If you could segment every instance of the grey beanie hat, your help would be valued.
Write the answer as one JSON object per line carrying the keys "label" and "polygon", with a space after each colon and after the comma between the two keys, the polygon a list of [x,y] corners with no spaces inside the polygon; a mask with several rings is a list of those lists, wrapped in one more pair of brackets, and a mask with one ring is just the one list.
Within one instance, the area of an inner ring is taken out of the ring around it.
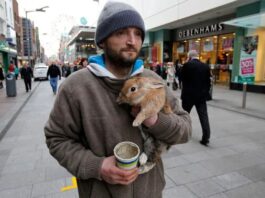
{"label": "grey beanie hat", "polygon": [[127,4],[120,2],[107,2],[102,11],[98,19],[97,27],[96,31],[95,40],[98,47],[100,43],[114,32],[120,29],[130,27],[135,27],[139,28],[142,32],[142,42],[144,41],[145,33],[145,27],[144,22],[140,14],[131,6]]}

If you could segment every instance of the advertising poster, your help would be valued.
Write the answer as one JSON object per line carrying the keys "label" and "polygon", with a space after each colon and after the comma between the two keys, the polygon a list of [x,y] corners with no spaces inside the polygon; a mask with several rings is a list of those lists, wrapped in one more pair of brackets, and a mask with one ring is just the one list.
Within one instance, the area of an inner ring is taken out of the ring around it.
{"label": "advertising poster", "polygon": [[180,53],[184,53],[184,43],[179,43],[177,47],[177,52]]}
{"label": "advertising poster", "polygon": [[222,42],[222,49],[225,50],[232,50],[233,48],[234,38],[225,38],[227,39],[223,39]]}
{"label": "advertising poster", "polygon": [[239,82],[243,83],[244,82],[251,83],[249,84],[254,83],[255,77],[255,69],[257,52],[258,38],[258,36],[250,36],[244,38],[242,48],[241,47],[240,63]]}
{"label": "advertising poster", "polygon": [[213,43],[213,39],[212,38],[208,38],[210,39],[207,39],[204,41],[203,50],[204,51],[206,52],[213,51],[214,47]]}
{"label": "advertising poster", "polygon": [[193,40],[189,40],[189,50],[196,50],[197,52],[201,51],[199,50],[200,48],[200,42],[196,40],[197,41]]}

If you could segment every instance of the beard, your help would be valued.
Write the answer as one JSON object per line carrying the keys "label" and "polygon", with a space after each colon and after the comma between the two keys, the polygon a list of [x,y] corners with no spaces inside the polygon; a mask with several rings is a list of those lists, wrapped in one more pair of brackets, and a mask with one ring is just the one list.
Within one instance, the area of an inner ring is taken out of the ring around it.
{"label": "beard", "polygon": [[[112,64],[118,67],[123,68],[131,68],[134,64],[139,54],[139,51],[135,48],[131,46],[125,47],[127,48],[123,48],[119,51],[116,51],[112,49],[112,48],[107,45],[104,51],[105,55]],[[124,51],[128,51],[128,50],[132,51],[137,54],[136,55],[135,57],[133,56],[126,56],[121,53]]]}

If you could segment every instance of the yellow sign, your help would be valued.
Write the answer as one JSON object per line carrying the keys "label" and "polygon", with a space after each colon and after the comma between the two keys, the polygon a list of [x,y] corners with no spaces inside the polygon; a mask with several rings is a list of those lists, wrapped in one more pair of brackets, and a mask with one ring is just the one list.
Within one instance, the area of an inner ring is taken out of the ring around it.
{"label": "yellow sign", "polygon": [[61,187],[61,192],[67,191],[70,190],[77,188],[77,182],[75,177],[72,177],[72,185],[70,186],[66,186],[62,188]]}

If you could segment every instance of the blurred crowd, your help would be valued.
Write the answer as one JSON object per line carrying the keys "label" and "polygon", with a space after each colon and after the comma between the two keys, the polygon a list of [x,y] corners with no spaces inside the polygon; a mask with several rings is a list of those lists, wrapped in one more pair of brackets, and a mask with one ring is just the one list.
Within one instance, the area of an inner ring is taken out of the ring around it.
{"label": "blurred crowd", "polygon": [[178,63],[180,62],[177,59],[175,63],[172,62],[160,63],[157,61],[145,67],[147,67],[151,70],[155,72],[165,80],[167,84],[167,86],[172,87],[173,90],[178,90],[176,89],[181,88],[181,70],[183,65]]}

